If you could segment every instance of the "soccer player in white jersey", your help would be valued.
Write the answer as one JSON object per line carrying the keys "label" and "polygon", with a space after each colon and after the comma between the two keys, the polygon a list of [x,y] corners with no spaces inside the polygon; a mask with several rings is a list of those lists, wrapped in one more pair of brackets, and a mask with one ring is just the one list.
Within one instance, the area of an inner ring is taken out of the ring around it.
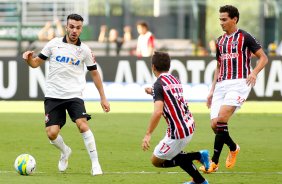
{"label": "soccer player in white jersey", "polygon": [[147,23],[142,21],[141,21],[137,23],[137,31],[139,35],[137,41],[136,51],[136,55],[139,57],[148,57],[152,56],[153,52],[154,52],[155,44],[155,38],[151,31],[149,31],[149,27]]}
{"label": "soccer player in white jersey", "polygon": [[208,182],[199,172],[193,163],[193,160],[198,160],[208,168],[209,168],[209,155],[207,150],[203,150],[198,152],[185,153],[182,151],[191,140],[195,129],[195,123],[192,114],[189,110],[186,102],[183,97],[183,89],[179,80],[172,75],[168,73],[170,66],[170,56],[166,53],[156,51],[152,57],[152,70],[157,79],[152,88],[146,88],[145,91],[153,96],[154,102],[154,112],[153,112],[145,135],[142,143],[142,147],[144,151],[148,150],[150,147],[151,136],[158,124],[162,115],[165,119],[168,125],[165,137],[163,138],[155,148],[151,158],[152,164],[156,167],[166,168],[179,166],[192,177],[193,181],[186,182],[183,184],[208,184]]}
{"label": "soccer player in white jersey", "polygon": [[58,165],[59,171],[65,171],[68,166],[68,160],[72,152],[71,148],[66,145],[60,133],[61,128],[65,125],[66,119],[66,109],[70,117],[77,126],[81,134],[92,163],[91,175],[97,175],[102,174],[102,170],[98,160],[98,156],[94,137],[92,131],[90,130],[87,121],[92,118],[86,111],[83,99],[82,98],[82,92],[86,84],[84,67],[85,69],[85,64],[91,75],[94,83],[100,95],[101,105],[105,112],[110,112],[110,106],[105,96],[101,79],[97,69],[95,58],[90,49],[90,48],[80,41],[79,37],[82,31],[83,25],[83,18],[77,14],[70,14],[67,18],[66,35],[63,37],[53,39],[47,43],[41,52],[37,57],[33,57],[33,51],[27,51],[23,53],[23,58],[32,69],[38,67],[49,57],[49,73],[46,80],[46,84],[45,99],[44,103],[45,107],[45,129],[51,144],[60,150],[61,154]]}
{"label": "soccer player in white jersey", "polygon": [[[258,73],[264,68],[268,61],[268,59],[261,46],[255,38],[245,31],[236,27],[239,20],[239,10],[235,7],[230,5],[226,5],[219,8],[219,16],[220,24],[225,34],[217,38],[216,47],[217,68],[214,75],[214,78],[210,92],[207,98],[207,106],[212,109],[210,113],[211,119],[211,127],[215,133],[214,148],[214,153],[212,157],[210,167],[207,171],[204,167],[200,167],[200,170],[207,173],[216,172],[219,167],[219,159],[224,143],[228,146],[230,151],[226,159],[226,163],[225,164],[227,169],[234,167],[236,161],[236,157],[240,150],[239,145],[234,142],[231,137],[228,130],[228,121],[237,109],[239,109],[245,101],[250,93],[251,87],[255,85]],[[250,66],[252,54],[258,58],[258,62],[252,71]]]}

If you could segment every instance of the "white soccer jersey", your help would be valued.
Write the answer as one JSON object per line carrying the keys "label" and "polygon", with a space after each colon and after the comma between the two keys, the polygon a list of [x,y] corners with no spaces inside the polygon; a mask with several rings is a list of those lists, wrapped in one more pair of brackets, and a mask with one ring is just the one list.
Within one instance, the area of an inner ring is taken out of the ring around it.
{"label": "white soccer jersey", "polygon": [[137,46],[137,51],[141,52],[141,56],[146,57],[147,57],[151,56],[150,49],[149,51],[149,46],[155,47],[154,46],[154,37],[152,33],[148,31],[147,33],[143,35],[139,35],[138,37]]}
{"label": "white soccer jersey", "polygon": [[55,38],[48,42],[41,52],[39,56],[40,58],[45,60],[49,57],[49,73],[46,80],[46,86],[45,97],[48,97],[61,99],[78,98],[82,98],[82,92],[84,88],[86,83],[85,74],[85,68],[84,63],[89,70],[97,69],[95,58],[88,46],[84,44],[79,41],[76,45],[67,43],[66,37],[60,38]]}

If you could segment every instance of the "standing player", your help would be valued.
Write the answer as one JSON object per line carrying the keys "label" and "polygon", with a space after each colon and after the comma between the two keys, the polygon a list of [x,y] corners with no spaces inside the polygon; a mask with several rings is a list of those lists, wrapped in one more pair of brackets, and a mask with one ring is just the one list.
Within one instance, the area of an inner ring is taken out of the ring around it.
{"label": "standing player", "polygon": [[[207,98],[207,105],[211,110],[211,126],[215,134],[214,149],[214,153],[211,161],[210,168],[206,171],[204,167],[200,167],[200,170],[207,173],[214,172],[218,170],[220,154],[225,143],[228,146],[230,150],[226,160],[226,168],[231,168],[235,165],[236,157],[240,150],[239,145],[235,143],[229,135],[228,126],[228,121],[234,112],[241,107],[241,106],[247,98],[251,89],[251,87],[255,85],[258,73],[264,68],[268,61],[268,59],[261,46],[256,40],[255,38],[245,31],[237,28],[237,24],[239,20],[239,13],[236,7],[230,5],[227,5],[220,7],[219,12],[220,13],[219,18],[221,27],[226,33],[218,38],[216,43],[217,51],[216,55],[218,63],[217,64],[217,68],[214,75],[214,78],[210,92]],[[255,68],[252,71],[250,65],[252,52],[258,59],[258,61]]]}
{"label": "standing player", "polygon": [[66,145],[61,135],[59,134],[61,129],[65,124],[66,120],[66,109],[73,122],[75,122],[81,134],[92,162],[92,175],[96,175],[103,174],[99,163],[94,136],[88,125],[87,120],[91,119],[90,115],[86,113],[84,102],[82,99],[82,93],[86,82],[84,69],[85,65],[90,72],[95,85],[100,95],[102,109],[106,112],[110,112],[110,106],[105,96],[101,79],[97,69],[95,58],[88,46],[81,42],[79,38],[82,31],[83,23],[83,19],[80,15],[74,14],[70,14],[67,18],[66,35],[63,37],[53,39],[47,43],[41,52],[37,57],[33,58],[33,51],[27,51],[23,54],[23,58],[29,66],[35,68],[39,66],[48,58],[50,58],[49,73],[46,80],[45,103],[45,122],[47,135],[53,145],[61,151],[61,156],[58,165],[59,171],[65,171],[68,166],[68,159],[72,152],[69,146]]}
{"label": "standing player", "polygon": [[139,57],[148,57],[152,56],[152,55],[154,51],[155,43],[155,38],[153,34],[149,31],[149,27],[147,23],[142,21],[141,21],[137,23],[137,30],[139,34],[137,41],[136,54]]}
{"label": "standing player", "polygon": [[187,184],[193,184],[197,183],[202,184],[208,184],[208,181],[203,178],[193,163],[193,160],[199,160],[208,170],[209,166],[209,155],[207,150],[203,150],[199,152],[187,153],[181,152],[191,140],[194,132],[195,126],[192,114],[188,109],[188,107],[183,97],[183,89],[181,83],[175,77],[168,73],[170,66],[170,58],[167,53],[155,52],[152,58],[152,71],[157,78],[157,79],[152,88],[146,88],[145,91],[149,94],[153,95],[154,103],[154,111],[151,117],[147,131],[142,143],[142,147],[144,151],[149,150],[151,135],[157,126],[162,115],[163,115],[166,120],[168,126],[167,131],[165,136],[155,148],[154,152],[151,159],[153,165],[156,167],[166,168],[179,166],[193,178],[193,181],[184,183]]}

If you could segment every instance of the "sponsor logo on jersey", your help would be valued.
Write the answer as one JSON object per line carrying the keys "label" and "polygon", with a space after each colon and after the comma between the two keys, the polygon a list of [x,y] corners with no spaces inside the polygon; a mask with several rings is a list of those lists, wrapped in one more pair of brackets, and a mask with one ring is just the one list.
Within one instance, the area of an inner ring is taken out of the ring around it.
{"label": "sponsor logo on jersey", "polygon": [[182,88],[182,85],[180,84],[168,84],[167,86],[163,86],[164,91],[165,90],[178,89]]}
{"label": "sponsor logo on jersey", "polygon": [[77,59],[65,56],[56,56],[56,60],[57,62],[66,63],[74,65],[79,65],[80,64],[80,60],[77,60]]}
{"label": "sponsor logo on jersey", "polygon": [[237,58],[239,55],[238,53],[229,53],[231,54],[227,53],[226,54],[222,54],[221,57],[222,60],[227,59]]}

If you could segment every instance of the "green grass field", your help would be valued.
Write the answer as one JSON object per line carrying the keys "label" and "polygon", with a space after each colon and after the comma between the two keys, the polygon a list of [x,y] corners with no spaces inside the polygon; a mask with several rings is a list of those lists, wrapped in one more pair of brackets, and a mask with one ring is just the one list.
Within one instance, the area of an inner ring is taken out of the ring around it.
{"label": "green grass field", "polygon": [[[95,135],[98,152],[104,175],[94,177],[90,175],[90,160],[84,146],[83,140],[76,127],[69,119],[61,134],[64,138],[66,143],[72,148],[73,153],[69,161],[69,169],[64,173],[58,173],[57,164],[59,157],[59,152],[49,142],[45,134],[43,106],[43,102],[14,102],[0,101],[0,138],[1,142],[0,149],[0,183],[11,184],[17,183],[36,184],[65,183],[69,184],[86,183],[104,184],[108,183],[125,184],[181,184],[191,178],[179,168],[164,169],[154,168],[150,163],[150,157],[154,147],[164,135],[166,126],[164,120],[161,121],[152,138],[152,149],[146,153],[142,151],[141,144],[153,106],[151,102],[111,102],[112,113],[101,113],[99,102],[86,102],[87,108],[93,118],[89,123]],[[211,184],[274,184],[282,183],[282,141],[281,137],[282,127],[282,102],[246,102],[241,110],[231,120],[229,126],[230,133],[234,139],[241,146],[241,151],[238,157],[236,166],[232,170],[225,169],[225,161],[227,153],[227,147],[225,146],[220,159],[220,167],[217,173],[204,175]],[[190,107],[196,121],[196,132],[191,143],[186,147],[186,151],[196,151],[204,148],[212,151],[214,136],[209,126],[209,112],[203,103],[191,103]],[[36,172],[30,176],[21,176],[16,173],[13,167],[15,158],[21,153],[29,153],[34,156],[37,162]]]}

